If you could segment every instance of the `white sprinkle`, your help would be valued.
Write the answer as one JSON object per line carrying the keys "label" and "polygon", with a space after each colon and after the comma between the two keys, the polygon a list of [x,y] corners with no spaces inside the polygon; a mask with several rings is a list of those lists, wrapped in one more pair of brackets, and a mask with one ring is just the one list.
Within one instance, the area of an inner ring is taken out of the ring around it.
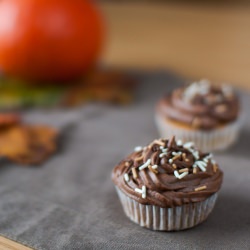
{"label": "white sprinkle", "polygon": [[163,153],[162,153],[158,156],[161,158],[162,158],[166,155],[168,154],[165,152]]}
{"label": "white sprinkle", "polygon": [[175,170],[174,173],[175,177],[179,179],[180,176],[177,170]]}
{"label": "white sprinkle", "polygon": [[188,172],[184,172],[181,174],[180,175],[176,169],[174,172],[175,177],[179,179],[181,179],[187,175],[188,175]]}
{"label": "white sprinkle", "polygon": [[207,79],[201,79],[199,83],[203,86],[210,87],[210,81]]}
{"label": "white sprinkle", "polygon": [[151,162],[151,159],[148,159],[144,164],[139,167],[139,170],[141,170],[147,167],[148,167]]}
{"label": "white sprinkle", "polygon": [[192,153],[196,160],[200,159],[199,158],[199,152],[197,151],[192,151]]}
{"label": "white sprinkle", "polygon": [[137,188],[135,188],[135,192],[140,193],[142,194],[143,192],[141,189]]}
{"label": "white sprinkle", "polygon": [[129,175],[126,173],[125,172],[124,177],[125,181],[128,182],[129,180]]}
{"label": "white sprinkle", "polygon": [[206,168],[202,167],[204,166],[198,165],[199,168],[204,172],[206,172]]}
{"label": "white sprinkle", "polygon": [[142,186],[142,198],[145,199],[146,197],[146,186]]}
{"label": "white sprinkle", "polygon": [[163,148],[161,149],[163,153],[167,153],[168,149],[167,148]]}
{"label": "white sprinkle", "polygon": [[181,153],[183,152],[172,152],[173,157],[174,156],[183,154]]}
{"label": "white sprinkle", "polygon": [[206,158],[210,159],[214,156],[213,155],[211,152],[209,155],[204,158]]}
{"label": "white sprinkle", "polygon": [[[211,153],[202,160],[207,163],[209,162],[209,159],[212,159],[213,155],[213,153],[212,155]],[[211,160],[211,161],[212,161],[213,160]]]}
{"label": "white sprinkle", "polygon": [[224,84],[223,83],[222,88],[223,93],[226,97],[228,95],[232,95],[233,93],[233,88],[231,86]]}
{"label": "white sprinkle", "polygon": [[206,167],[206,163],[205,163],[201,161],[197,161],[195,164],[204,172],[206,172],[206,168],[204,167]]}
{"label": "white sprinkle", "polygon": [[160,146],[161,151],[163,148],[164,150],[164,146]]}
{"label": "white sprinkle", "polygon": [[206,163],[202,161],[196,161],[196,163],[198,166],[201,165],[205,167],[207,166],[207,163]]}
{"label": "white sprinkle", "polygon": [[158,165],[154,165],[153,164],[152,169],[157,169],[158,167]]}
{"label": "white sprinkle", "polygon": [[217,162],[213,159],[211,159],[211,163],[213,164],[217,164]]}
{"label": "white sprinkle", "polygon": [[134,148],[135,153],[136,152],[138,152],[142,151],[143,148],[140,146],[138,146]]}
{"label": "white sprinkle", "polygon": [[183,144],[182,140],[178,140],[177,143],[178,146],[182,146]]}
{"label": "white sprinkle", "polygon": [[194,143],[192,142],[188,142],[184,144],[183,147],[188,149],[194,146]]}
{"label": "white sprinkle", "polygon": [[188,172],[183,172],[180,176],[179,174],[179,179],[180,179],[184,178],[187,174],[188,176]]}
{"label": "white sprinkle", "polygon": [[200,94],[204,95],[208,93],[210,89],[210,85],[211,86],[209,81],[205,79],[203,79],[198,82],[194,82],[188,86],[184,92],[183,96],[185,101],[190,101],[196,94]]}
{"label": "white sprinkle", "polygon": [[169,162],[171,165],[173,163],[173,159],[169,159],[168,163]]}

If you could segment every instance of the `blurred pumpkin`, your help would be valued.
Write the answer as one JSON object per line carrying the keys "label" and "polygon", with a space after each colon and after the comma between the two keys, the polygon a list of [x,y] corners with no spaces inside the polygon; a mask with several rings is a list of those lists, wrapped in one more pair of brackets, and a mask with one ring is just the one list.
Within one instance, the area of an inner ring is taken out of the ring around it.
{"label": "blurred pumpkin", "polygon": [[50,81],[69,80],[76,78],[80,76],[95,64],[100,52],[103,42],[104,31],[103,26],[103,21],[98,10],[92,1],[84,0],[0,0],[0,68],[5,74],[29,80],[46,80]]}

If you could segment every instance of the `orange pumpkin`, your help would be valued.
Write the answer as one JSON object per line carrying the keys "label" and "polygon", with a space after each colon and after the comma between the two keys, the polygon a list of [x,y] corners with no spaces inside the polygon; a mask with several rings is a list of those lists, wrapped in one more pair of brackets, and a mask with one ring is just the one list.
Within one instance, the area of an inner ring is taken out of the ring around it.
{"label": "orange pumpkin", "polygon": [[102,48],[104,33],[102,18],[97,8],[91,1],[85,0],[0,0],[0,70],[6,74],[25,79],[38,80],[70,80],[80,76],[94,65]]}

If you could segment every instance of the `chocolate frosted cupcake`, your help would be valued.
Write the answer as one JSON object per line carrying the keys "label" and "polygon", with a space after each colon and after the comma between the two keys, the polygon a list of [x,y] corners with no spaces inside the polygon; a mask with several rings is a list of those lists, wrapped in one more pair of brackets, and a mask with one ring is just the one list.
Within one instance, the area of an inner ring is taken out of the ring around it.
{"label": "chocolate frosted cupcake", "polygon": [[184,141],[194,141],[199,148],[205,151],[222,150],[228,147],[237,139],[240,126],[239,125],[239,101],[232,88],[228,86],[217,87],[210,84],[209,80],[201,80],[200,82],[196,82],[182,88],[177,89],[167,96],[159,101],[156,112],[156,123],[161,137],[166,138],[175,135]]}
{"label": "chocolate frosted cupcake", "polygon": [[211,212],[215,204],[217,197],[217,193],[221,186],[223,175],[212,155],[208,153],[203,153],[195,148],[193,142],[185,143],[178,141],[173,137],[169,140],[158,139],[154,141],[146,147],[136,147],[134,152],[116,166],[112,173],[112,179],[115,185],[125,213],[131,220],[140,225],[154,230],[171,231],[175,231],[190,228],[204,221]]}

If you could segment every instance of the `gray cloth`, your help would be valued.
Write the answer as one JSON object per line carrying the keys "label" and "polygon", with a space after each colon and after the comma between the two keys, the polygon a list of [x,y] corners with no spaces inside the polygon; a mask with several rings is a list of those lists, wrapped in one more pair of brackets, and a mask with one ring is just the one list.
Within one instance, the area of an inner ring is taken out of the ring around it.
{"label": "gray cloth", "polygon": [[61,141],[60,151],[41,167],[29,168],[22,167],[1,160],[0,179],[0,234],[36,249],[68,249],[72,250],[77,249],[250,249],[250,217],[249,213],[250,205],[250,169],[249,165],[250,153],[250,97],[246,94],[242,95],[246,116],[245,123],[241,136],[240,141],[227,152],[216,154],[216,158],[225,174],[223,186],[216,207],[206,222],[192,229],[171,233],[150,231],[130,222],[125,216],[110,178],[112,168],[137,145],[143,145],[158,137],[154,122],[154,106],[157,99],[166,91],[183,81],[169,74],[154,74],[143,77],[137,76],[144,83],[138,88],[136,101],[132,106],[118,108],[100,105],[89,105],[73,111],[31,111],[25,114],[27,122],[51,124],[62,129],[65,133]]}

